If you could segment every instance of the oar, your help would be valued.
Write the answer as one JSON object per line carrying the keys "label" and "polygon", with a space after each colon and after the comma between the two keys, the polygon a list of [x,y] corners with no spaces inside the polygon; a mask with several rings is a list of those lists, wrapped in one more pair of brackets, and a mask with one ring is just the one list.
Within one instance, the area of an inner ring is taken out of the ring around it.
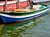
{"label": "oar", "polygon": [[19,5],[20,7],[19,1],[20,0],[17,0],[17,6],[19,10],[20,8]]}
{"label": "oar", "polygon": [[34,8],[33,7],[33,5],[32,0],[28,0],[30,5],[30,9]]}
{"label": "oar", "polygon": [[5,6],[4,11],[7,12],[7,0],[5,0]]}

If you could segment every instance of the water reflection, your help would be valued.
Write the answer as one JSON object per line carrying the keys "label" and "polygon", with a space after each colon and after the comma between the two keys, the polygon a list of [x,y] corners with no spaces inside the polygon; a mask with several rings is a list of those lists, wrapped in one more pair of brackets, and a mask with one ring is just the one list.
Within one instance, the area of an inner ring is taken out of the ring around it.
{"label": "water reflection", "polygon": [[23,37],[24,35],[25,30],[26,30],[33,27],[34,25],[34,21],[36,20],[29,20],[25,22],[16,23],[12,24],[5,24],[3,28],[0,32],[1,32],[0,35],[2,37]]}

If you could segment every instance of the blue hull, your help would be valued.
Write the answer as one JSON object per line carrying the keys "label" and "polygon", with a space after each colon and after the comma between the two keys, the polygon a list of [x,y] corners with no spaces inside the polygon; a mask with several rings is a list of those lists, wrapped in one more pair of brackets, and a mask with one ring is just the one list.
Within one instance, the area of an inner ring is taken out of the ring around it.
{"label": "blue hull", "polygon": [[22,18],[11,18],[2,16],[2,18],[5,23],[12,22],[18,22],[27,20],[40,16],[41,14],[33,16],[30,17]]}
{"label": "blue hull", "polygon": [[20,18],[11,18],[2,16],[2,18],[5,23],[8,22],[18,22],[28,20],[34,18],[38,16],[40,16],[40,13],[39,15],[31,16],[32,17]]}
{"label": "blue hull", "polygon": [[49,10],[47,10],[43,12],[38,14],[27,17],[21,18],[10,18],[12,17],[1,16],[1,17],[4,22],[5,23],[14,22],[18,22],[27,20],[35,18],[44,14]]}

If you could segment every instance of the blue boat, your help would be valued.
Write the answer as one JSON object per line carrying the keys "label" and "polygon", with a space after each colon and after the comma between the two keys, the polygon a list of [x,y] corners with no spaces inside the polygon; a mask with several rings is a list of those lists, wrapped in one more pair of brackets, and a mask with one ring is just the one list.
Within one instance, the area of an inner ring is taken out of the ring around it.
{"label": "blue boat", "polygon": [[[39,8],[40,9],[32,12],[30,12],[26,13],[28,12],[23,12],[22,14],[22,11],[20,17],[19,15],[15,15],[15,14],[19,14],[21,13],[16,12],[16,13],[11,12],[13,13],[6,13],[0,12],[0,18],[5,22],[3,23],[15,22],[19,22],[31,19],[35,18],[44,14],[47,13],[48,9],[49,10],[47,6],[41,5],[41,7]],[[22,15],[25,14],[27,15]],[[30,13],[30,14],[29,15],[29,13]]]}

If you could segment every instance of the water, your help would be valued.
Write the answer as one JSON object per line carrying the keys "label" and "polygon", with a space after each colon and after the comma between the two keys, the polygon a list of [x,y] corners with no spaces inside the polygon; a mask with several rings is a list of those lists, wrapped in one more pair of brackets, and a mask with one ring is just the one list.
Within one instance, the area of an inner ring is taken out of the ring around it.
{"label": "water", "polygon": [[[29,23],[25,22],[26,25],[27,23],[27,25],[24,26],[23,25],[25,23],[20,23],[18,24],[22,24],[22,26],[16,27],[18,26],[7,26],[5,25],[3,29],[2,29],[0,33],[0,37],[50,37],[50,10],[49,13],[44,16],[43,16],[39,18],[37,18],[33,23],[33,19],[32,21],[31,19]],[[50,9],[50,4],[48,2],[47,4]],[[28,26],[26,26],[29,24],[32,24]],[[13,25],[13,24],[12,23],[12,25]]]}
{"label": "water", "polygon": [[27,35],[26,37],[50,37],[50,15],[47,15],[45,16],[40,19],[42,22],[37,24],[37,26],[35,26],[31,29],[28,31],[25,32],[30,33],[30,35],[29,36]]}

